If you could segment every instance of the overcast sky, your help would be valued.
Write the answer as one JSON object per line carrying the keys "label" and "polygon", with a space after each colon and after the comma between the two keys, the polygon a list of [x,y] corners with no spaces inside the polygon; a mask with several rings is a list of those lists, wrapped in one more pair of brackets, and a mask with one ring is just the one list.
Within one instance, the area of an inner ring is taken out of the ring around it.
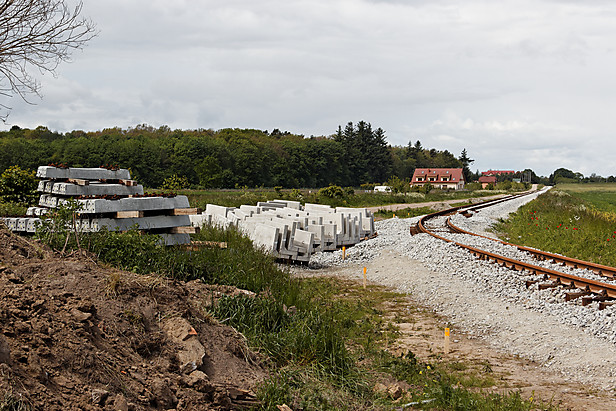
{"label": "overcast sky", "polygon": [[342,124],[364,120],[384,129],[391,145],[406,145],[419,139],[424,147],[450,151],[458,156],[464,147],[475,161],[472,170],[532,168],[538,175],[548,175],[560,166],[585,174],[616,175],[616,141],[614,130],[616,115],[616,2],[596,0],[577,1],[324,0],[104,0],[85,0],[83,13],[95,22],[100,33],[81,51],[74,53],[72,62],[58,67],[58,76],[40,75],[43,99],[32,98],[36,105],[27,105],[14,98],[7,103],[14,108],[3,128],[46,126],[55,131],[96,130],[118,126],[126,129],[140,124],[185,129],[238,127],[271,130],[276,128],[307,136],[330,135]]}

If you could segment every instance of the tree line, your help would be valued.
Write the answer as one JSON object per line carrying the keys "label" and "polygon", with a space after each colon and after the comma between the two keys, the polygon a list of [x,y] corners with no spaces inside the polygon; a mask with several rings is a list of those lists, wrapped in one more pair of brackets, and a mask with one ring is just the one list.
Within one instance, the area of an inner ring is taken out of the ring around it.
{"label": "tree line", "polygon": [[464,167],[466,172],[472,160],[468,158],[465,149],[459,159],[450,152],[423,148],[420,142],[406,146],[392,146],[387,143],[385,133],[381,128],[373,129],[370,123],[361,121],[354,124],[350,122],[330,136],[307,137],[276,129],[271,132],[253,129],[228,128],[224,129],[172,130],[166,126],[157,128],[147,125],[140,125],[126,129],[114,128],[86,132],[78,130],[65,133],[53,132],[43,125],[31,130],[14,126],[8,131],[0,132],[0,172],[16,164],[24,169],[34,170],[40,165],[65,164],[71,167],[95,167],[111,164],[130,169],[132,177],[148,187],[160,187],[167,178],[178,176],[195,188],[275,187],[294,188],[324,187],[332,184],[357,187],[366,183],[383,183],[392,178],[410,179],[416,167]]}

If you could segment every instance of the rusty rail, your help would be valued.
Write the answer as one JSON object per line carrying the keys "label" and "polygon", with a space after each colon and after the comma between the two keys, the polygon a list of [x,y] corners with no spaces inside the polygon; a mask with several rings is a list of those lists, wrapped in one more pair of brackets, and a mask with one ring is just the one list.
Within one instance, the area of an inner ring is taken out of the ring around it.
{"label": "rusty rail", "polygon": [[[582,289],[582,292],[572,292],[567,294],[566,301],[582,296],[582,305],[595,301],[600,301],[600,309],[613,303],[606,300],[616,298],[616,285],[610,284],[565,273],[499,255],[454,241],[429,230],[426,226],[427,221],[436,217],[450,215],[462,209],[469,208],[478,209],[520,197],[516,195],[501,199],[486,202],[473,206],[460,206],[426,215],[420,219],[415,228],[411,227],[411,231],[427,233],[434,237],[454,244],[470,252],[482,260],[489,260],[494,261],[503,267],[518,271],[525,271],[530,274],[543,275],[545,279],[552,280],[551,284],[539,284],[540,289],[557,286],[573,287]],[[448,217],[446,225],[452,232],[482,237],[506,245],[512,246],[529,253],[539,260],[550,260],[554,263],[575,268],[581,268],[590,270],[600,275],[610,278],[616,278],[616,268],[554,254],[515,244],[466,231],[454,225]],[[538,281],[526,281],[528,286]]]}

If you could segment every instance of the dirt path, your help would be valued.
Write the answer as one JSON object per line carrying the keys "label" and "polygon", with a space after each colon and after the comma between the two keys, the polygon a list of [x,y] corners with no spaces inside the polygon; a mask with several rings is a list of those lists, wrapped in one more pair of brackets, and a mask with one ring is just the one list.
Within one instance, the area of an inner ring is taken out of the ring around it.
{"label": "dirt path", "polygon": [[367,207],[367,209],[373,212],[381,210],[396,211],[401,209],[410,208],[414,208],[429,207],[442,209],[454,206],[458,203],[462,203],[470,201],[485,201],[500,198],[507,194],[499,194],[493,196],[462,199],[454,199],[450,200],[438,201],[415,203],[395,204],[371,207]]}
{"label": "dirt path", "polygon": [[[408,294],[407,302],[392,304],[386,318],[397,324],[401,334],[400,338],[388,348],[395,354],[405,353],[409,350],[425,362],[441,362],[454,367],[467,367],[482,376],[490,376],[494,381],[493,386],[484,388],[484,391],[503,393],[513,390],[520,390],[524,398],[536,398],[557,405],[560,409],[581,410],[603,410],[616,409],[616,399],[591,387],[569,381],[565,376],[530,361],[500,352],[491,346],[490,342],[462,332],[446,318],[440,317],[430,309],[420,304],[413,291]],[[418,261],[392,251],[380,253],[381,255],[365,265],[369,273],[373,273],[375,283],[398,289],[399,285],[383,272],[404,273],[405,277],[429,277],[432,273]],[[296,274],[304,276],[330,276],[357,279],[363,278],[363,267],[359,265],[345,265],[315,270],[297,270]],[[443,354],[444,327],[451,327],[451,349],[448,355]]]}

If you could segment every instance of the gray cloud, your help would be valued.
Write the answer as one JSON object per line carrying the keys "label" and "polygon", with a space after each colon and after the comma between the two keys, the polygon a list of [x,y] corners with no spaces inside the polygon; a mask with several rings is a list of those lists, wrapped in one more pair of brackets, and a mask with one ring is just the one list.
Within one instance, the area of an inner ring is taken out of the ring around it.
{"label": "gray cloud", "polygon": [[46,125],[58,131],[129,127],[142,123],[188,129],[201,128],[245,127],[267,129],[279,128],[306,135],[329,135],[346,122],[364,120],[384,129],[391,144],[404,145],[419,138],[425,146],[447,149],[458,155],[464,147],[476,161],[472,168],[531,168],[544,176],[561,166],[585,173],[616,174],[616,165],[609,155],[616,147],[611,136],[611,109],[616,104],[616,81],[610,69],[615,66],[616,6],[612,2],[538,1],[455,1],[337,0],[249,2],[245,0],[111,1],[85,3],[84,11],[97,23],[101,33],[81,52],[75,53],[73,63],[59,66],[58,77],[41,76],[44,98],[32,107],[13,98],[9,123],[27,127]]}

